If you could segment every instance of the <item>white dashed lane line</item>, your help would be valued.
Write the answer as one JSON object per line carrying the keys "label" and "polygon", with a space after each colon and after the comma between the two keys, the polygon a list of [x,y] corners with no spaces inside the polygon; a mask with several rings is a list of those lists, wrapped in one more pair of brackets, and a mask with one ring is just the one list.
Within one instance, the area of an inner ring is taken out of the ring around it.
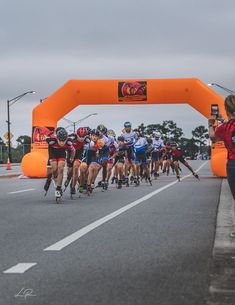
{"label": "white dashed lane line", "polygon": [[26,192],[33,191],[36,189],[26,189],[24,190],[15,191],[11,192],[8,192],[8,194],[14,194]]}
{"label": "white dashed lane line", "polygon": [[34,266],[38,264],[36,263],[18,263],[18,264],[4,271],[3,273],[8,274],[17,274],[17,273],[21,274],[25,272]]}
{"label": "white dashed lane line", "polygon": [[[120,215],[152,197],[179,182],[177,180],[171,183],[170,183],[165,186],[158,189],[146,195],[123,207],[104,217],[75,232],[52,245],[44,249],[44,251],[59,251],[82,237],[105,223],[115,218]],[[193,174],[189,174],[181,178],[181,180],[183,180],[191,176]],[[204,166],[205,166],[207,162],[206,162],[200,166],[196,171],[197,172]]]}

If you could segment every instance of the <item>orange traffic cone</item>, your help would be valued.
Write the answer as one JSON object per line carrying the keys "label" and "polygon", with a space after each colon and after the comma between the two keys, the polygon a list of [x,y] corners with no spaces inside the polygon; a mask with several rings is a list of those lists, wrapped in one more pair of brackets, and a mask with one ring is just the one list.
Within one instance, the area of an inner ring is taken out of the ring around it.
{"label": "orange traffic cone", "polygon": [[6,170],[11,170],[11,166],[9,158],[7,159]]}

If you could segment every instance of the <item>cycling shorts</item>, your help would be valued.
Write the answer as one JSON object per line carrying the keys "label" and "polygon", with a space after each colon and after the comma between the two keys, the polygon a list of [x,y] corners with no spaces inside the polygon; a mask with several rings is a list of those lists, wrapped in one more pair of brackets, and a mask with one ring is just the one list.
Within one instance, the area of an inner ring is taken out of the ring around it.
{"label": "cycling shorts", "polygon": [[73,162],[70,161],[71,155],[71,151],[68,151],[67,154],[67,159],[66,157],[67,161],[66,159],[67,163],[67,166],[71,168],[72,166],[73,168],[74,161],[82,160],[83,154],[83,150],[76,150],[75,155]]}
{"label": "cycling shorts", "polygon": [[65,161],[66,159],[66,148],[58,148],[50,147],[49,152],[49,160],[52,161]]}
{"label": "cycling shorts", "polygon": [[179,161],[184,164],[186,162],[184,158],[181,156],[180,157],[172,156],[173,161]]}
{"label": "cycling shorts", "polygon": [[132,147],[129,147],[126,154],[126,160],[131,161],[135,161],[135,155],[134,151]]}
{"label": "cycling shorts", "polygon": [[159,151],[153,151],[152,154],[152,161],[156,162],[160,160],[160,155]]}
{"label": "cycling shorts", "polygon": [[163,160],[172,160],[172,156],[170,154],[166,154],[165,156],[164,154]]}
{"label": "cycling shorts", "polygon": [[121,163],[123,163],[124,165],[125,161],[125,157],[123,156],[119,157],[121,156],[117,157],[115,157],[114,164]]}
{"label": "cycling shorts", "polygon": [[143,164],[147,165],[148,163],[148,161],[145,153],[140,153],[142,154],[136,154],[136,158],[135,161],[136,165],[139,165]]}

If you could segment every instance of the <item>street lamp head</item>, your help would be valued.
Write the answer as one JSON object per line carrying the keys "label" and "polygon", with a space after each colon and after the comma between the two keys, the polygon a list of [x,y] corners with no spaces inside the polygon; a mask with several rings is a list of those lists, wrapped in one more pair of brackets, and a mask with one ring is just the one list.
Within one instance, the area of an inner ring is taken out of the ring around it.
{"label": "street lamp head", "polygon": [[30,91],[28,93],[36,94],[35,93],[37,92],[35,91]]}
{"label": "street lamp head", "polygon": [[235,94],[235,91],[225,87],[217,83],[210,83],[206,85],[211,86],[215,86],[225,91],[230,94]]}

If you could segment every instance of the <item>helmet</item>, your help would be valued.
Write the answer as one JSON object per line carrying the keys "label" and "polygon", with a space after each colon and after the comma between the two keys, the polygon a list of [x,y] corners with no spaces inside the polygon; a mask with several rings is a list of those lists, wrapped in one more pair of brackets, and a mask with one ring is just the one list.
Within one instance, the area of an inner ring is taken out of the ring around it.
{"label": "helmet", "polygon": [[129,122],[125,122],[124,125],[125,128],[131,128],[132,126],[133,125]]}
{"label": "helmet", "polygon": [[115,131],[110,129],[110,130],[107,131],[107,135],[115,138],[116,136],[116,135]]}
{"label": "helmet", "polygon": [[100,136],[101,134],[99,130],[98,129],[95,129],[91,130],[91,135],[93,135]]}
{"label": "helmet", "polygon": [[87,128],[81,127],[77,129],[77,134],[78,136],[83,138],[88,135],[88,132]]}
{"label": "helmet", "polygon": [[56,131],[56,135],[58,131],[63,129],[66,130],[62,127],[57,127],[55,133]]}
{"label": "helmet", "polygon": [[120,136],[116,139],[119,141],[123,141],[124,143],[125,140],[123,136]]}
{"label": "helmet", "polygon": [[176,142],[170,142],[170,146],[173,147],[177,147],[177,146]]}
{"label": "helmet", "polygon": [[87,130],[87,134],[90,135],[92,130],[90,127],[83,127]]}
{"label": "helmet", "polygon": [[97,126],[97,129],[103,134],[105,134],[107,132],[107,128],[102,124],[101,124]]}
{"label": "helmet", "polygon": [[145,139],[147,140],[148,144],[152,144],[153,140],[150,138]]}
{"label": "helmet", "polygon": [[67,131],[63,128],[62,128],[58,130],[56,134],[58,140],[63,142],[66,141],[66,140],[68,136],[68,135]]}
{"label": "helmet", "polygon": [[160,138],[161,137],[161,133],[160,132],[156,132],[155,131],[154,136]]}

